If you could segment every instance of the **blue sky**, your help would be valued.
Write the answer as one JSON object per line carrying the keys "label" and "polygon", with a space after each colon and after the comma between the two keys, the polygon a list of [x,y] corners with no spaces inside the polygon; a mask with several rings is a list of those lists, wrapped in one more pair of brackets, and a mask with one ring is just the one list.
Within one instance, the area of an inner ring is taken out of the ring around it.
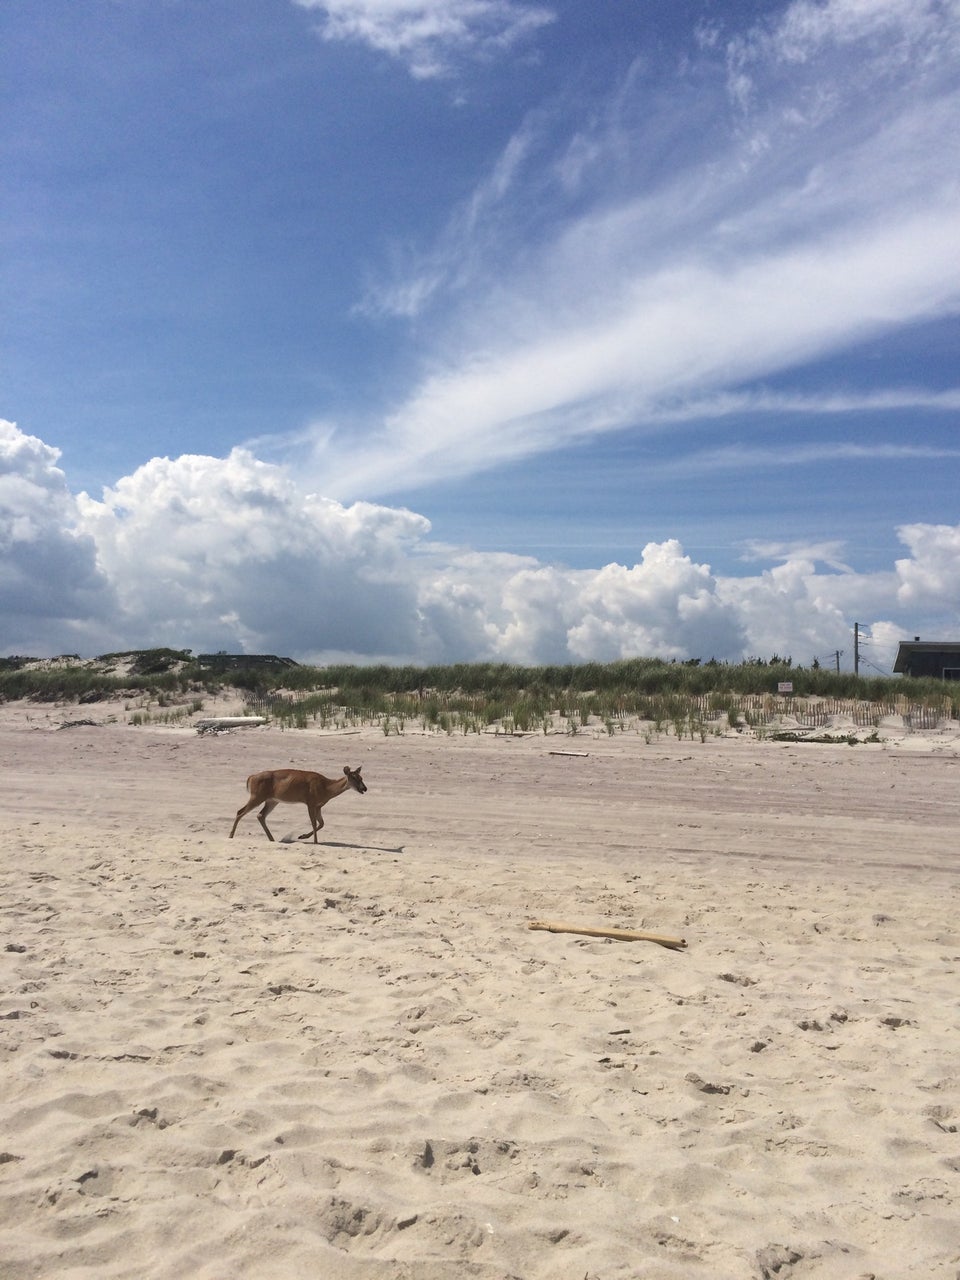
{"label": "blue sky", "polygon": [[889,671],[898,636],[960,636],[960,317],[960,4],[955,0],[599,0],[595,3],[467,0],[10,0],[0,10],[4,131],[0,137],[0,547],[0,652],[96,652],[136,644],[279,651],[309,660],[524,661],[790,654],[798,663],[852,652],[852,623],[864,625],[867,661]]}

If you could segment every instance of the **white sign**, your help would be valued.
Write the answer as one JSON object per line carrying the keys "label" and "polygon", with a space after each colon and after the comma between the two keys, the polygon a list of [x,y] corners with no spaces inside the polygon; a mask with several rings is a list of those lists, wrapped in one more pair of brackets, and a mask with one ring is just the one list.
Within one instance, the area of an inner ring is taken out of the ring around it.
{"label": "white sign", "polygon": [[793,693],[793,682],[778,682],[778,693],[783,694]]}

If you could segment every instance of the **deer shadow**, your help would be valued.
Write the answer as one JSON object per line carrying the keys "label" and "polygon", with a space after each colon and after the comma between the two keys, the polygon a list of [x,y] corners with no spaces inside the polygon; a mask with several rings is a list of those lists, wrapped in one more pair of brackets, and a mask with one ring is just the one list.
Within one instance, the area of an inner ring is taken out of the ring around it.
{"label": "deer shadow", "polygon": [[[333,841],[318,841],[318,845],[325,847],[358,850],[367,850],[398,854],[402,854],[406,847],[402,845],[395,847],[377,846],[366,843],[360,844],[356,843]],[[297,844],[313,840],[310,832],[304,836],[297,836],[288,835],[281,838],[280,843]]]}

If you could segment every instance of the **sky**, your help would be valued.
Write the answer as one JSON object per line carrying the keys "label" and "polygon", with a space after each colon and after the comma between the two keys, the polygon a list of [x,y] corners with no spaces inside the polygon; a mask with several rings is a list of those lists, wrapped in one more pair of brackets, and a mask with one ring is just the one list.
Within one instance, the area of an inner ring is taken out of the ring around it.
{"label": "sky", "polygon": [[899,639],[960,637],[960,0],[255,0],[4,0],[0,23],[0,655],[86,655],[151,646],[279,654],[314,663],[572,662],[641,656],[728,661],[775,655],[852,670],[858,625],[861,674],[890,673]]}

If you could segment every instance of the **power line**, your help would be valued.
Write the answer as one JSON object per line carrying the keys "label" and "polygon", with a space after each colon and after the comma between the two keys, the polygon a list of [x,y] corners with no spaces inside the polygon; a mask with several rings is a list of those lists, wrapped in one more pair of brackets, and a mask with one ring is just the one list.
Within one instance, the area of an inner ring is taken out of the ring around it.
{"label": "power line", "polygon": [[859,622],[854,622],[854,674],[859,676],[859,669],[861,665],[867,665],[881,675],[886,676],[891,674],[883,670],[867,659],[863,658],[861,652],[862,646],[871,644],[871,639],[864,639],[861,634]]}
{"label": "power line", "polygon": [[[841,649],[830,651],[829,660],[835,663],[837,672],[839,672],[839,662],[845,651]],[[812,661],[817,663],[826,662],[827,658],[820,655],[815,655]]]}
{"label": "power line", "polygon": [[886,677],[891,677],[892,673],[884,670],[868,660],[861,657],[861,664],[869,666],[880,675]]}

